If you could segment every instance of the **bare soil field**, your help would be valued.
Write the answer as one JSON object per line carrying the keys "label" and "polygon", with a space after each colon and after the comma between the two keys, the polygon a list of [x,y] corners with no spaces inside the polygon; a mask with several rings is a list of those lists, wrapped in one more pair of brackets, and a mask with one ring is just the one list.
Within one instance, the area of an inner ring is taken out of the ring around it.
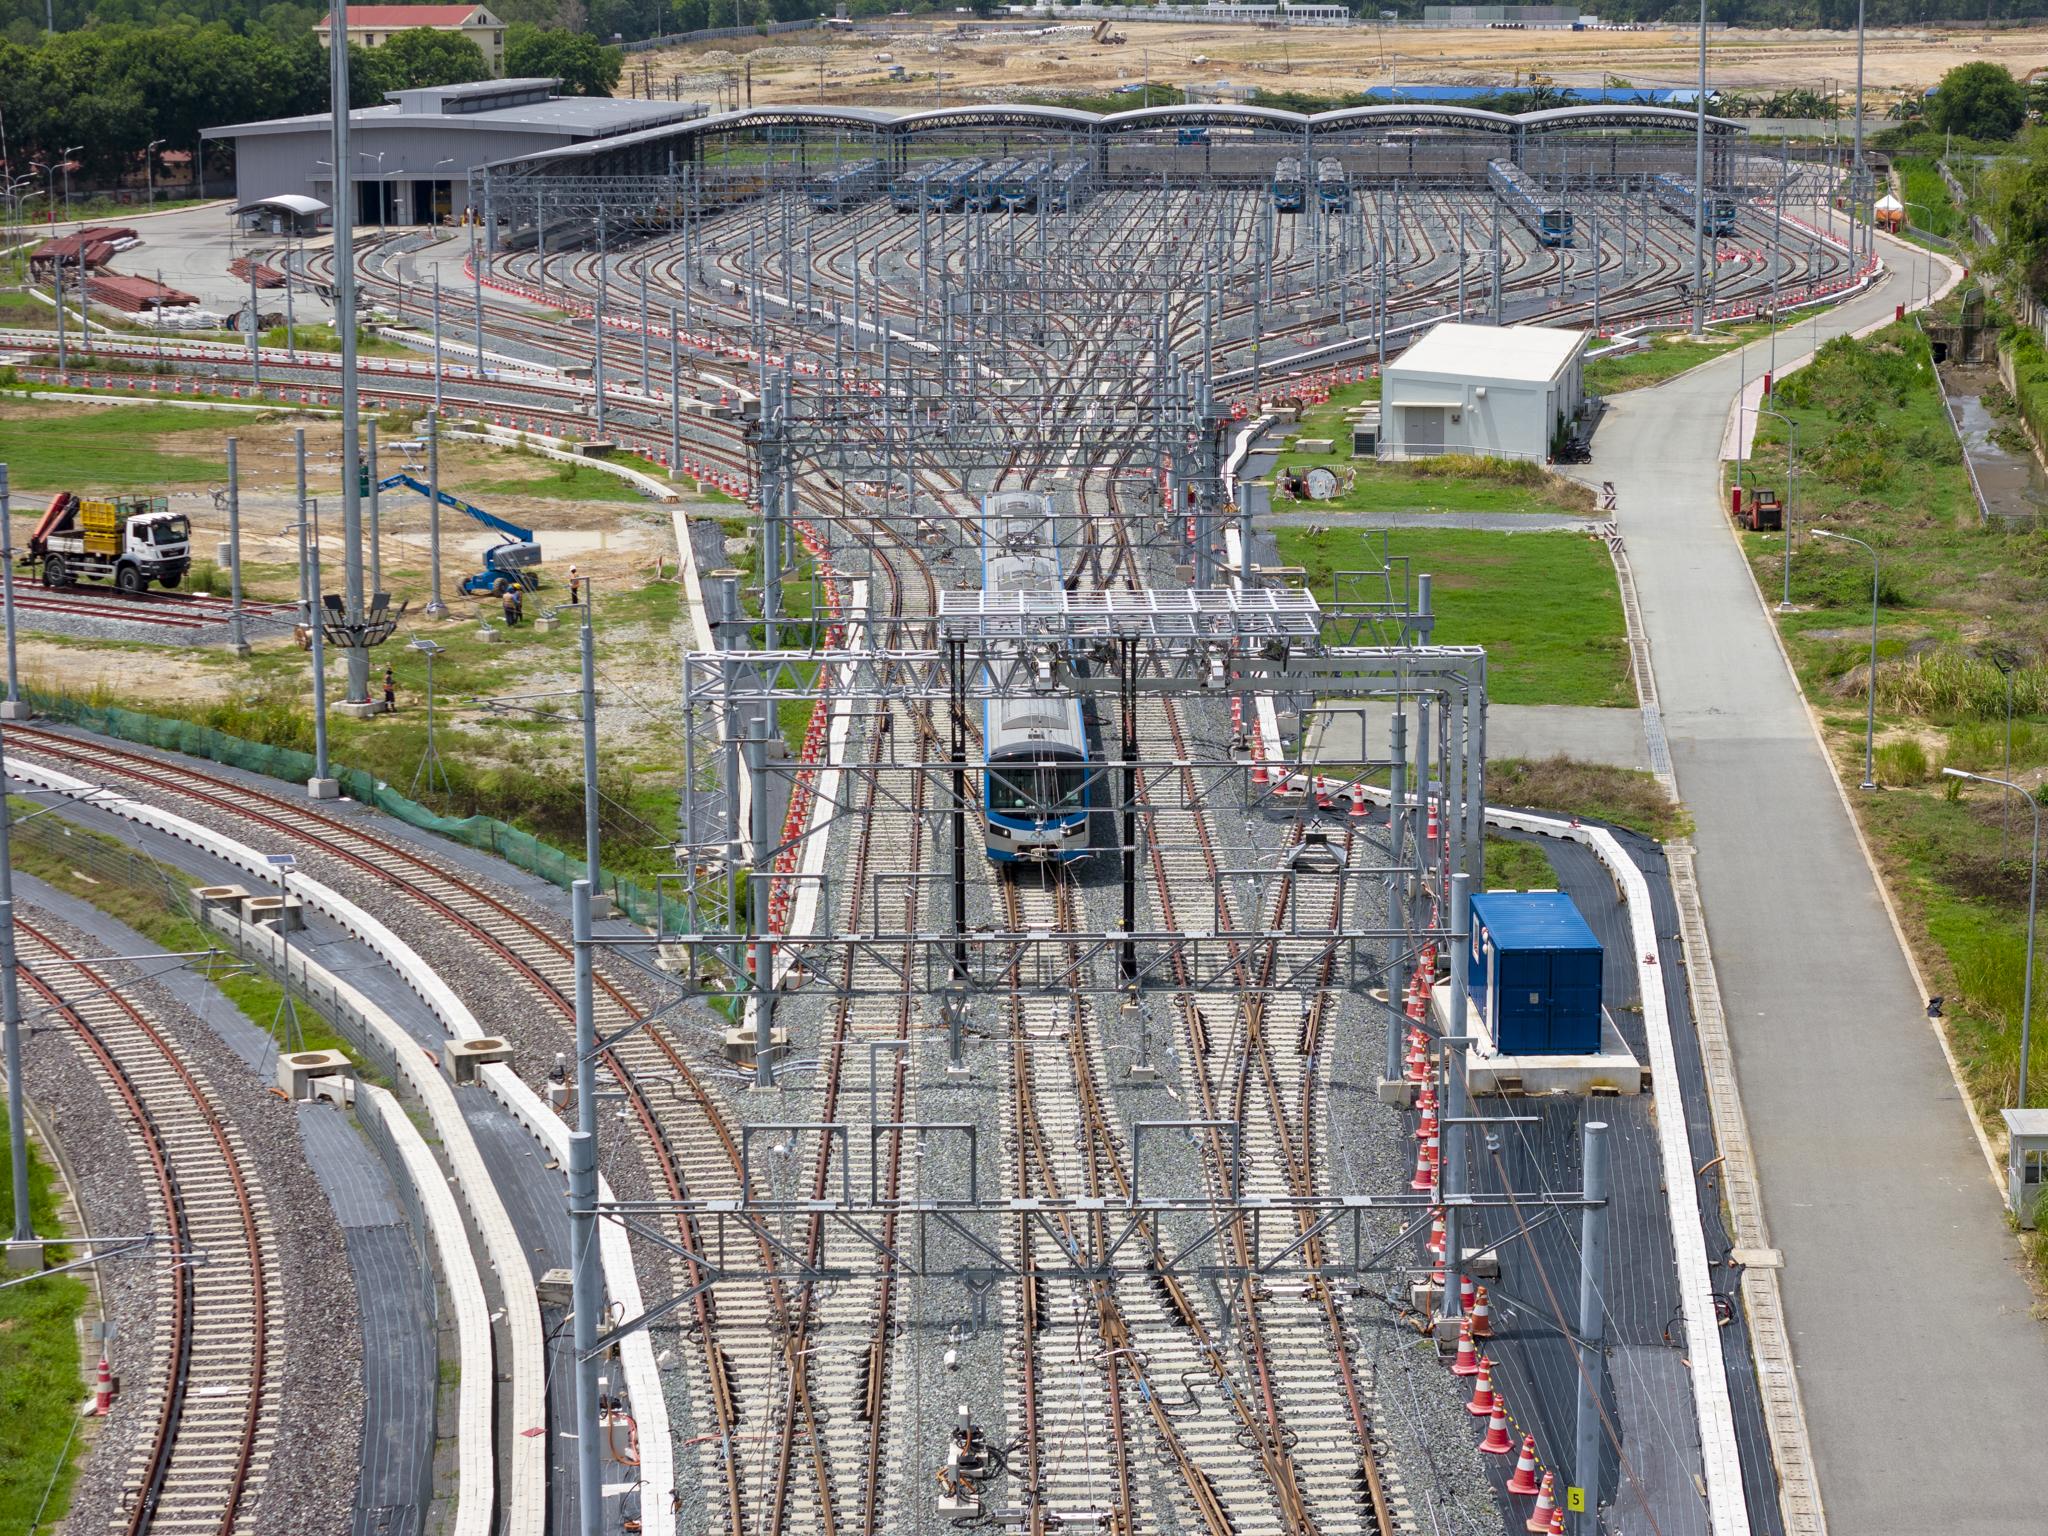
{"label": "bare soil field", "polygon": [[[708,95],[708,76],[731,76],[753,102],[822,101],[917,108],[943,101],[994,100],[1051,93],[1100,94],[1145,82],[1180,86],[1229,84],[1333,95],[1400,83],[1516,86],[1542,80],[1561,85],[1689,86],[1696,79],[1696,34],[1680,29],[1563,31],[1427,30],[1419,28],[1274,29],[1118,21],[1127,43],[1095,46],[1080,22],[1027,29],[970,26],[928,16],[849,36],[806,33],[791,39],[727,42],[636,56],[621,90],[640,89],[640,67],[647,63],[659,94],[673,77]],[[1866,98],[1875,112],[1902,94],[1931,87],[1956,64],[1983,58],[2004,64],[2020,77],[2048,63],[2048,27],[1992,31],[1945,28],[1871,32],[1866,43]],[[1719,90],[1777,90],[1801,87],[1840,92],[1846,108],[1855,70],[1855,35],[1834,31],[1730,30],[1711,35],[1708,80]],[[888,79],[896,65],[908,78]]]}

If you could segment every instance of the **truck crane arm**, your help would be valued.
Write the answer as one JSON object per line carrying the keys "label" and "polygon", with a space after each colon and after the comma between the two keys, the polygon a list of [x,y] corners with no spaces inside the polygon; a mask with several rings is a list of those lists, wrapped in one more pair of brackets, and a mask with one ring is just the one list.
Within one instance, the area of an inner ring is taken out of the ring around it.
{"label": "truck crane arm", "polygon": [[[444,490],[439,493],[440,503],[466,515],[478,522],[523,543],[535,543],[533,530],[522,527],[463,500]],[[429,486],[406,473],[398,473],[379,481],[379,490],[389,490],[402,485],[429,499],[434,496]]]}

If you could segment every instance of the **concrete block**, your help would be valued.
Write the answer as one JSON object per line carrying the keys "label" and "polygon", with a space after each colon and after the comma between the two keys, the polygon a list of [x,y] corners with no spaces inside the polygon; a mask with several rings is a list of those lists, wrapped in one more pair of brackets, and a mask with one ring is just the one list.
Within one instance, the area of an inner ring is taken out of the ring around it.
{"label": "concrete block", "polygon": [[609,892],[594,891],[590,894],[590,909],[592,922],[608,920],[614,915],[613,900]]}
{"label": "concrete block", "polygon": [[1333,449],[1333,440],[1325,438],[1304,438],[1296,439],[1293,451],[1305,454],[1319,455],[1332,453]]}
{"label": "concrete block", "polygon": [[243,885],[206,886],[191,888],[191,894],[198,903],[203,917],[216,910],[227,910],[239,917],[243,904],[251,894]]}
{"label": "concrete block", "polygon": [[552,633],[558,626],[558,621],[551,617],[538,617],[532,621],[532,628],[535,633],[540,634]]}
{"label": "concrete block", "polygon": [[316,801],[335,800],[341,798],[338,779],[314,777],[307,781],[308,798]]}
{"label": "concrete block", "polygon": [[1463,1261],[1460,1272],[1471,1274],[1476,1281],[1497,1281],[1500,1274],[1499,1252],[1493,1248],[1465,1247],[1461,1246]]}
{"label": "concrete block", "polygon": [[33,708],[24,700],[0,700],[0,721],[25,721],[35,718]]}
{"label": "concrete block", "polygon": [[[724,1055],[733,1062],[752,1065],[755,1060],[755,1031],[753,1027],[743,1025],[728,1030],[724,1035],[721,1048]],[[771,1052],[780,1060],[788,1049],[788,1033],[785,1028],[773,1027],[770,1033]]]}
{"label": "concrete block", "polygon": [[266,925],[284,931],[298,931],[304,928],[303,902],[295,896],[247,895],[241,902],[240,914],[243,922],[251,926]]}
{"label": "concrete block", "polygon": [[352,1063],[346,1054],[332,1049],[279,1054],[276,1064],[275,1079],[277,1088],[295,1102],[312,1096],[314,1082],[319,1079],[352,1072]]}
{"label": "concrete block", "polygon": [[1412,1108],[1415,1102],[1418,1085],[1405,1079],[1391,1080],[1382,1078],[1376,1082],[1376,1096],[1380,1102],[1405,1109]]}
{"label": "concrete block", "polygon": [[478,632],[480,639],[488,643],[500,643],[502,639],[502,632],[488,623],[480,623]]}
{"label": "concrete block", "polygon": [[328,706],[331,712],[352,719],[366,719],[384,711],[381,700],[331,702]]}
{"label": "concrete block", "polygon": [[509,1061],[512,1053],[508,1042],[496,1037],[481,1037],[471,1039],[449,1041],[441,1050],[441,1068],[451,1082],[459,1085],[475,1081],[478,1068],[491,1063]]}

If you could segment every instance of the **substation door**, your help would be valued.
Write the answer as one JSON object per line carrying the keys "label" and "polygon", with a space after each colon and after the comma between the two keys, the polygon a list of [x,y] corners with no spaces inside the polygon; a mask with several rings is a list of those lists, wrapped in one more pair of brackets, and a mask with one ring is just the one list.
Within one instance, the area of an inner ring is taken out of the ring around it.
{"label": "substation door", "polygon": [[1404,449],[1409,456],[1443,453],[1445,445],[1445,408],[1440,406],[1405,406],[1404,411]]}

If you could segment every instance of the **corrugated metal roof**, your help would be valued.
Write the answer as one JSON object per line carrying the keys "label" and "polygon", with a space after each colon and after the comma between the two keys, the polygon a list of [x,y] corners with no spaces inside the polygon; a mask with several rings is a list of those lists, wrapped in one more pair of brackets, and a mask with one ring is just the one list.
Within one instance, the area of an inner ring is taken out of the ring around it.
{"label": "corrugated metal roof", "polygon": [[1603,947],[1569,895],[1556,891],[1474,893],[1470,900],[1474,923],[1483,924],[1496,949],[1599,950]]}
{"label": "corrugated metal roof", "polygon": [[1556,377],[1585,346],[1587,332],[1527,325],[1501,327],[1445,322],[1437,325],[1384,369],[1390,379],[1406,375],[1454,375],[1486,380],[1545,383]]}
{"label": "corrugated metal roof", "polygon": [[[517,106],[460,113],[408,111],[398,103],[358,109],[349,114],[352,129],[433,127],[456,131],[557,131],[579,138],[613,135],[668,125],[704,115],[702,104],[608,98],[558,97]],[[330,125],[331,113],[315,114],[206,128],[206,138],[231,138],[302,131]]]}

